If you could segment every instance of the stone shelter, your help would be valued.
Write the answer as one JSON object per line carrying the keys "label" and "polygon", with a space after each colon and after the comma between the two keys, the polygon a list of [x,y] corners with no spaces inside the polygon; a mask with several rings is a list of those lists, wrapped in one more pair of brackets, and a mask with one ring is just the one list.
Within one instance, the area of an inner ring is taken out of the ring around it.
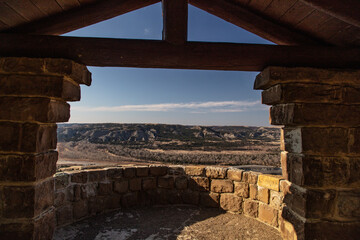
{"label": "stone shelter", "polygon": [[[277,228],[285,239],[359,239],[360,233],[360,2],[354,0],[163,0],[163,40],[142,40],[64,37],[58,35],[160,2],[156,0],[0,0],[0,239],[52,239],[55,226],[67,222],[62,213],[71,211],[71,222],[101,211],[102,201],[110,201],[104,205],[114,208],[142,201],[174,203],[181,200],[186,203],[221,206],[225,210],[244,213]],[[56,123],[69,121],[70,113],[69,101],[80,101],[80,84],[91,85],[91,74],[85,66],[98,66],[253,71],[261,72],[255,79],[254,89],[262,90],[262,102],[270,106],[270,123],[282,126],[281,148],[282,178],[247,172],[200,167],[178,167],[150,166],[143,168],[121,168],[97,170],[79,169],[54,177],[58,155],[56,151]],[[187,11],[188,3],[277,44],[272,45],[196,42],[187,41]],[[74,198],[59,200],[71,186]],[[87,195],[91,190],[81,191],[96,182],[96,194]],[[92,202],[89,197],[97,197],[97,202]]]}

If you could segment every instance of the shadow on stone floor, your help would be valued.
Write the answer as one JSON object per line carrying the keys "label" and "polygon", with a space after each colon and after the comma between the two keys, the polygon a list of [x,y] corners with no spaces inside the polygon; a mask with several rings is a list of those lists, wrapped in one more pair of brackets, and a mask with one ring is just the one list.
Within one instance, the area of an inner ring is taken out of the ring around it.
{"label": "shadow on stone floor", "polygon": [[137,240],[142,239],[149,240],[172,239],[188,240],[193,239],[215,240],[216,239],[250,239],[254,240],[258,239],[273,240],[281,239],[279,232],[271,227],[243,215],[239,215],[228,213],[216,208],[202,208],[191,206],[178,205],[179,206],[155,206],[147,208],[126,209],[118,210],[100,215],[57,229],[53,240]]}

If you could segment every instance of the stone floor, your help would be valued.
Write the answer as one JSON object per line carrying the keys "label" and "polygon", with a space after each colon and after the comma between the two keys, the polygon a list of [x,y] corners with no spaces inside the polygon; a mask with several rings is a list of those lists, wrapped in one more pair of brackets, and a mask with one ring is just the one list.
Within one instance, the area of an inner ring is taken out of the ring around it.
{"label": "stone floor", "polygon": [[93,217],[74,224],[57,229],[53,240],[123,240],[127,239],[132,240],[159,240],[166,239],[193,240],[197,239],[212,240],[233,240],[237,239],[266,240],[276,240],[281,239],[279,232],[272,228],[255,220],[242,215],[237,215],[224,212],[218,209],[201,208],[190,206],[157,206],[157,207],[133,209],[119,210]]}

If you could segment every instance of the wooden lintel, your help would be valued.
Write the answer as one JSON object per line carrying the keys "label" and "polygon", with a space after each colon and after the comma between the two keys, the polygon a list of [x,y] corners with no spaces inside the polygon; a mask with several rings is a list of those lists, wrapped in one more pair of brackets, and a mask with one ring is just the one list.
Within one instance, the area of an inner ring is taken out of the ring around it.
{"label": "wooden lintel", "polygon": [[26,35],[14,34],[0,34],[0,56],[7,57],[11,56],[22,57],[35,57],[62,58],[71,59],[89,66],[105,66],[151,68],[193,69],[218,70],[262,71],[267,66],[302,67],[335,68],[360,68],[360,48],[327,47],[323,46],[293,46],[223,43],[197,42],[188,42],[183,45],[175,45],[165,41],[97,38],[62,37],[58,36]]}
{"label": "wooden lintel", "polygon": [[188,13],[188,0],[162,0],[163,18],[163,40],[167,41],[167,42],[175,44],[184,44],[187,40],[187,35]]}
{"label": "wooden lintel", "polygon": [[230,1],[216,0],[189,0],[190,4],[233,24],[277,44],[284,45],[315,45],[319,44],[323,45],[326,44],[322,41],[303,34],[297,30],[286,27],[272,21],[264,16],[259,15],[240,5]]}
{"label": "wooden lintel", "polygon": [[301,0],[301,1],[310,6],[316,9],[332,16],[357,27],[360,27],[360,1],[358,0]]}
{"label": "wooden lintel", "polygon": [[63,12],[44,18],[12,28],[6,30],[3,32],[12,33],[24,33],[37,34],[58,35],[72,31],[93,24],[142,8],[158,2],[161,0],[102,0]]}

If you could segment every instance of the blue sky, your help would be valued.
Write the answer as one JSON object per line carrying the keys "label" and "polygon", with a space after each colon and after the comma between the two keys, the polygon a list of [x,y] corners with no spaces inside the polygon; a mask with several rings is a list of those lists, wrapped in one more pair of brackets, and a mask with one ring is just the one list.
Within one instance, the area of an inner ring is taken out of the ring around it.
{"label": "blue sky", "polygon": [[[185,70],[122,68],[111,68],[89,67],[93,77],[93,82],[90,87],[82,86],[82,98],[80,102],[71,103],[71,115],[70,122],[90,123],[95,122],[138,123],[158,123],[196,125],[231,125],[268,126],[268,107],[260,103],[261,97],[260,91],[253,90],[253,83],[257,72],[219,71]],[[162,17],[160,4],[156,4],[67,34],[66,36],[125,38],[143,39],[161,39],[162,33]],[[205,12],[189,5],[189,18],[188,41],[199,41],[272,44],[267,41],[242,29]]]}

